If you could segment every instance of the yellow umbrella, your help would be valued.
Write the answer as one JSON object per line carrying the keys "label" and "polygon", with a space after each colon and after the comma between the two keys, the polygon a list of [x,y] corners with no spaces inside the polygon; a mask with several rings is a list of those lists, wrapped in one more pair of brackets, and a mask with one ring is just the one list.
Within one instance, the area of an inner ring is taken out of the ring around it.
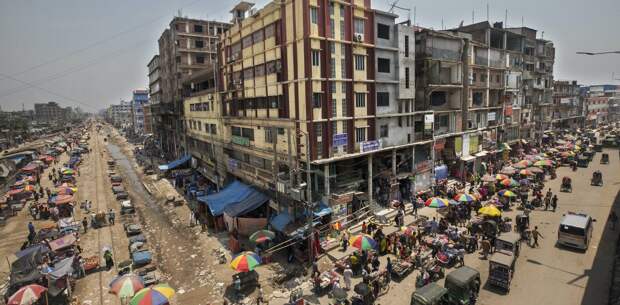
{"label": "yellow umbrella", "polygon": [[483,207],[478,210],[478,213],[486,216],[495,217],[501,216],[501,211],[494,205],[488,205]]}

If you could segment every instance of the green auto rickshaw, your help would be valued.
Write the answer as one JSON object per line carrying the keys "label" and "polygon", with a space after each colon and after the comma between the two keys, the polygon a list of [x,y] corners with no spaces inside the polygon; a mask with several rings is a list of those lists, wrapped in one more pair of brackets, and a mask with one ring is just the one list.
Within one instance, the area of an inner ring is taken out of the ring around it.
{"label": "green auto rickshaw", "polygon": [[467,266],[463,266],[449,273],[446,277],[444,287],[442,287],[436,283],[432,282],[416,290],[411,297],[411,305],[467,305],[474,304],[480,289],[480,273],[476,270]]}
{"label": "green auto rickshaw", "polygon": [[443,305],[447,304],[444,298],[448,291],[449,290],[443,287],[434,282],[432,282],[418,289],[412,294],[411,299],[411,305]]}

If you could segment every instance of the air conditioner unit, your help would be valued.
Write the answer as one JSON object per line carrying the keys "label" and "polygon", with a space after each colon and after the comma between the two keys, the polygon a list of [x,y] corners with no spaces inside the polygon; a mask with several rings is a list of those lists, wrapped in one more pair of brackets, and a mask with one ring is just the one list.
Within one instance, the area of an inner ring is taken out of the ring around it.
{"label": "air conditioner unit", "polygon": [[360,34],[355,34],[353,37],[353,41],[356,42],[362,42],[362,35]]}

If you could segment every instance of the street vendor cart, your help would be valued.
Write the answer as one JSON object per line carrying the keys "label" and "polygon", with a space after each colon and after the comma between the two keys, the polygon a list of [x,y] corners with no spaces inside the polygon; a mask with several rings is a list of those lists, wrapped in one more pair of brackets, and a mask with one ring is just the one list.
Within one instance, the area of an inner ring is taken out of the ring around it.
{"label": "street vendor cart", "polygon": [[493,254],[489,259],[489,271],[488,284],[504,289],[507,293],[510,289],[510,286],[514,271],[514,267],[516,259],[515,256],[507,252],[501,251]]}

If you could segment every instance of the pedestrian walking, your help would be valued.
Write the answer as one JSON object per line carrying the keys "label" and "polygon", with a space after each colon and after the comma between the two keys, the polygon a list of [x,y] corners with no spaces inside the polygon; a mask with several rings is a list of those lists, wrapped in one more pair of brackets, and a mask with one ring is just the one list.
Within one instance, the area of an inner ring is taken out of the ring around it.
{"label": "pedestrian walking", "polygon": [[551,205],[553,212],[555,212],[557,207],[558,198],[557,195],[553,195],[553,197],[551,201]]}
{"label": "pedestrian walking", "polygon": [[82,221],[82,224],[84,228],[84,233],[86,233],[88,228],[88,221],[86,217],[84,217]]}
{"label": "pedestrian walking", "polygon": [[[350,266],[351,265],[347,265],[343,272],[343,275],[345,284],[345,288],[346,290],[350,290],[351,288],[351,279],[353,275],[353,272]],[[389,258],[388,259],[389,261]]]}
{"label": "pedestrian walking", "polygon": [[30,241],[31,237],[31,235],[33,239],[35,234],[36,234],[35,227],[32,222],[29,222],[27,226],[28,227],[29,235],[28,237]]}
{"label": "pedestrian walking", "polygon": [[491,249],[491,245],[488,239],[484,238],[480,243],[480,247],[482,250],[482,254],[485,260],[486,258],[487,260],[488,254],[489,254]]}
{"label": "pedestrian walking", "polygon": [[609,218],[609,222],[611,223],[612,229],[613,230],[615,230],[616,222],[618,221],[618,217],[616,213],[612,210],[610,213]]}
{"label": "pedestrian walking", "polygon": [[109,271],[114,265],[114,263],[111,251],[110,250],[106,250],[104,254],[104,258],[106,265],[107,271]]}
{"label": "pedestrian walking", "polygon": [[115,213],[113,209],[111,208],[110,207],[108,214],[108,220],[110,224],[110,225],[114,225],[115,223]]}
{"label": "pedestrian walking", "polygon": [[256,304],[259,305],[262,303],[265,303],[263,297],[264,299],[264,293],[262,288],[260,284],[258,286],[258,293],[256,301]]}
{"label": "pedestrian walking", "polygon": [[550,203],[551,199],[551,198],[548,194],[545,198],[544,203],[545,207],[545,211],[547,211],[549,208]]}
{"label": "pedestrian walking", "polygon": [[531,231],[534,242],[532,247],[539,247],[538,240],[539,237],[544,239],[544,238],[540,233],[537,226],[536,225],[534,229],[532,232]]}
{"label": "pedestrian walking", "polygon": [[393,266],[390,257],[387,257],[386,269],[387,273],[388,282],[391,282],[391,275],[393,271]]}

